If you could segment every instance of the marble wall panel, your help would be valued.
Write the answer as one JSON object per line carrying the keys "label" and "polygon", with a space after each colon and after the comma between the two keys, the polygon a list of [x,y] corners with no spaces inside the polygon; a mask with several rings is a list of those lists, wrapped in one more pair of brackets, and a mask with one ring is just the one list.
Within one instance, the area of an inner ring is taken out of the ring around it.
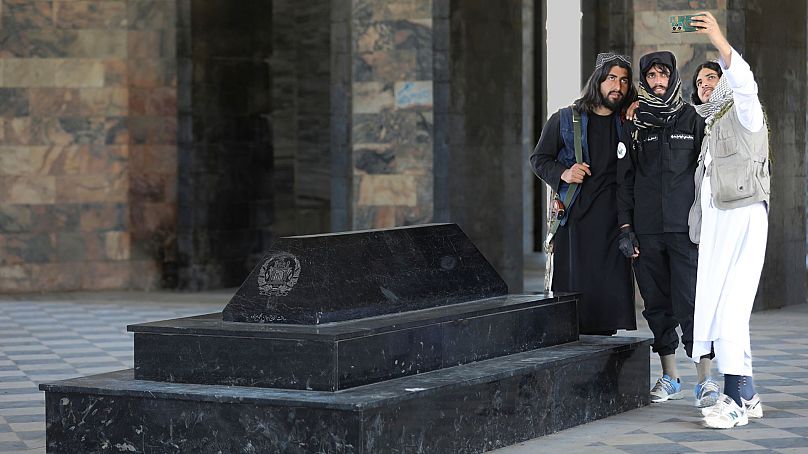
{"label": "marble wall panel", "polygon": [[127,64],[124,59],[103,59],[104,71],[104,87],[118,87],[127,86],[128,82]]}
{"label": "marble wall panel", "polygon": [[26,265],[0,265],[0,288],[7,292],[23,292],[28,291],[32,288],[31,283],[31,265],[24,264]]}
{"label": "marble wall panel", "polygon": [[31,173],[43,175],[52,175],[115,174],[120,174],[126,171],[128,159],[128,148],[124,146],[86,145],[53,145],[51,146],[40,146],[28,148]]}
{"label": "marble wall panel", "polygon": [[30,107],[31,102],[28,90],[21,88],[0,88],[0,116],[5,117],[23,117],[29,115],[31,106]]}
{"label": "marble wall panel", "polygon": [[363,175],[359,177],[359,191],[357,204],[361,206],[407,206],[412,207],[416,206],[417,199],[416,194],[416,181],[413,176],[405,175]]}
{"label": "marble wall panel", "polygon": [[2,197],[2,203],[13,204],[44,204],[55,203],[56,199],[56,181],[55,177],[49,176],[12,176],[8,177],[0,177],[0,197]]}
{"label": "marble wall panel", "polygon": [[[350,40],[353,64],[352,79],[352,142],[354,228],[386,227],[417,222],[431,222],[433,209],[433,178],[416,180],[413,175],[431,175],[433,165],[432,146],[434,134],[432,85],[435,54],[433,32],[433,1],[390,2],[361,0],[353,2]],[[390,189],[395,187],[396,197],[390,196]]]}
{"label": "marble wall panel", "polygon": [[129,182],[126,174],[83,174],[81,175],[67,175],[54,177],[57,190],[55,201],[59,203],[85,203],[114,202],[127,202]]}
{"label": "marble wall panel", "polygon": [[43,233],[34,234],[30,233],[22,233],[18,234],[7,234],[3,235],[3,253],[0,262],[5,265],[16,264],[46,263],[55,261],[58,253],[55,234]]}
{"label": "marble wall panel", "polygon": [[2,26],[16,29],[53,27],[53,19],[53,12],[54,6],[52,1],[9,0],[4,0],[2,10]]}
{"label": "marble wall panel", "polygon": [[80,224],[80,205],[76,204],[64,204],[56,205],[44,204],[42,205],[30,205],[31,221],[31,225],[29,231],[33,233],[42,233],[46,232],[51,233],[78,231]]}
{"label": "marble wall panel", "polygon": [[28,145],[31,141],[31,117],[24,117],[4,118],[0,117],[0,140],[5,145]]}
{"label": "marble wall panel", "polygon": [[[147,231],[132,231],[134,225],[166,229],[175,218],[174,210],[161,205],[150,215],[131,221],[132,202],[146,201],[164,204],[176,199],[176,166],[177,0],[80,0],[70,1],[4,0],[0,8],[0,129],[0,234],[23,235],[2,246],[16,248],[13,256],[22,258],[21,267],[6,270],[6,277],[0,283],[0,291],[64,290],[128,287],[132,282],[128,264],[144,272],[137,285],[151,286],[162,282],[150,261],[170,255],[162,252],[134,260],[131,249],[133,236],[148,237]],[[93,273],[74,273],[88,261],[101,270],[97,283],[92,283]],[[130,146],[139,146],[134,168],[130,168]],[[50,248],[40,239],[47,234],[55,238]],[[115,262],[120,265],[104,270],[105,262]]]}
{"label": "marble wall panel", "polygon": [[0,234],[11,233],[19,233],[32,230],[33,220],[31,205],[23,204],[0,204]]}
{"label": "marble wall panel", "polygon": [[129,227],[128,208],[125,204],[119,203],[83,203],[78,205],[79,209],[79,228],[84,231],[126,230]]}
{"label": "marble wall panel", "polygon": [[54,2],[53,9],[54,24],[59,28],[82,29],[119,29],[127,25],[127,6],[124,0],[97,0],[95,1],[66,1]]}
{"label": "marble wall panel", "polygon": [[72,262],[74,263],[52,263],[32,264],[30,267],[30,288],[39,291],[68,291],[82,288],[81,281],[82,274],[81,263]]}
{"label": "marble wall panel", "polygon": [[30,114],[36,116],[78,116],[82,110],[79,89],[75,88],[58,88],[48,87],[46,88],[33,88],[29,89],[30,97]]}
{"label": "marble wall panel", "polygon": [[127,9],[127,24],[130,29],[139,30],[147,29],[151,30],[160,29],[172,29],[176,26],[177,16],[177,5],[176,1],[170,0],[130,0],[126,3]]}
{"label": "marble wall panel", "polygon": [[120,289],[126,289],[131,287],[131,280],[132,268],[127,262],[113,262],[102,261],[98,262],[83,262],[81,269],[81,288],[89,290]]}

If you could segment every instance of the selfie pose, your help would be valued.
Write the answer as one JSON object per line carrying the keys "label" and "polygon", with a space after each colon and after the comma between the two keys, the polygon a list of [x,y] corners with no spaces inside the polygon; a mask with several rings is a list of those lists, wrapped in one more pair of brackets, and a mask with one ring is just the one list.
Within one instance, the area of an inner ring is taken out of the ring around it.
{"label": "selfie pose", "polygon": [[693,98],[698,114],[706,119],[706,134],[695,179],[697,196],[690,212],[690,234],[693,241],[699,243],[699,252],[693,351],[694,357],[714,351],[719,371],[724,374],[724,392],[714,406],[703,410],[705,425],[712,428],[729,428],[747,424],[749,417],[760,418],[763,414],[759,396],[755,392],[752,374],[749,320],[763,265],[767,238],[770,180],[768,132],[754,77],[749,66],[725,39],[714,17],[709,13],[703,13],[692,20],[699,33],[707,35],[720,54],[719,63],[707,62],[698,67],[693,79],[694,94]]}
{"label": "selfie pose", "polygon": [[616,168],[618,144],[621,132],[623,108],[636,98],[636,91],[631,83],[631,66],[628,57],[611,53],[600,53],[597,58],[595,69],[585,86],[581,99],[551,115],[544,127],[539,141],[530,159],[534,173],[559,194],[555,235],[553,236],[554,266],[551,290],[583,292],[578,305],[579,329],[582,334],[612,335],[619,329],[636,329],[636,322],[630,264],[617,250]]}
{"label": "selfie pose", "polygon": [[681,326],[681,339],[687,356],[700,359],[697,366],[698,380],[695,389],[695,404],[699,407],[710,407],[718,398],[718,385],[710,377],[711,362],[709,354],[693,356],[693,318],[695,299],[698,250],[688,235],[688,213],[695,197],[694,174],[704,132],[704,119],[698,115],[693,107],[682,100],[681,85],[675,57],[671,52],[662,51],[645,54],[640,61],[641,72],[638,105],[632,116],[634,121],[625,129],[622,141],[628,152],[618,156],[618,218],[620,229],[619,249],[627,257],[633,258],[637,283],[645,305],[643,313],[654,336],[652,348],[659,356],[663,373],[650,392],[651,402],[657,403],[680,399],[685,395],[676,365],[675,352],[680,342],[676,327]]}

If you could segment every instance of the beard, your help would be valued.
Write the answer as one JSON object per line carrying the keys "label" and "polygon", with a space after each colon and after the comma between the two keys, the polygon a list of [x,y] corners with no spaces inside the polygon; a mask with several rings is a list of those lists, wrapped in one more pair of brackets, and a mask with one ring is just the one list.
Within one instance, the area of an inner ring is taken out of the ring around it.
{"label": "beard", "polygon": [[613,101],[607,96],[605,97],[601,96],[601,105],[613,111],[618,111],[622,108],[625,97],[621,95],[618,99]]}

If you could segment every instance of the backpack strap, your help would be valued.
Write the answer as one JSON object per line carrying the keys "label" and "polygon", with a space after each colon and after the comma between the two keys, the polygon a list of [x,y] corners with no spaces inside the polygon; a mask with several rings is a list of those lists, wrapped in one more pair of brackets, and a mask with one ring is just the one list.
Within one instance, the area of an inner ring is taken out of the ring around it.
{"label": "backpack strap", "polygon": [[[572,118],[574,130],[574,147],[576,163],[583,163],[582,152],[582,141],[581,118],[580,114],[572,107]],[[550,225],[546,242],[546,247],[551,242],[561,223],[563,217],[569,214],[565,211],[563,216],[555,217],[552,221]],[[565,210],[568,208],[577,190],[578,183],[570,183],[563,201],[563,206]],[[558,198],[557,193],[554,198]]]}

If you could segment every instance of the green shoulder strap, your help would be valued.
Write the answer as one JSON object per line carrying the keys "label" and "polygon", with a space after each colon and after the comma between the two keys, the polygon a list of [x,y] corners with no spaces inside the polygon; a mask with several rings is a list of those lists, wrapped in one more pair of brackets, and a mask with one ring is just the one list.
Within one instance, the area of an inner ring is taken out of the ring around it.
{"label": "green shoulder strap", "polygon": [[[574,147],[576,162],[579,163],[583,163],[582,152],[582,141],[581,118],[579,113],[572,107],[572,117],[574,129]],[[564,208],[568,209],[570,204],[577,189],[578,183],[570,183],[568,189],[563,200]],[[560,225],[561,221],[560,219],[553,219],[553,220],[550,226],[549,237],[552,238],[555,234]],[[568,211],[565,215],[569,215]]]}

